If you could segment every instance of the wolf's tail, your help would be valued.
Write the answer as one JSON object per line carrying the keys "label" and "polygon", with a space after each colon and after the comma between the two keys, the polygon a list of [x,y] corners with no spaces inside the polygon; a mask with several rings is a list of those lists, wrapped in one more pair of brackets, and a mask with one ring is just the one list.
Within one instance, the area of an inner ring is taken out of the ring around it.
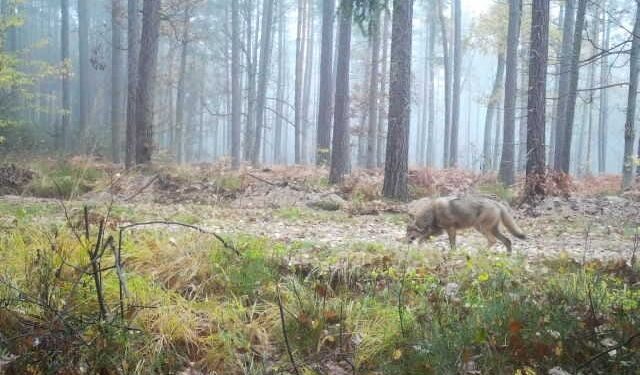
{"label": "wolf's tail", "polygon": [[513,218],[509,212],[507,208],[502,205],[500,205],[501,216],[501,220],[504,225],[508,230],[511,233],[518,238],[522,239],[526,239],[526,235],[524,233],[515,222]]}

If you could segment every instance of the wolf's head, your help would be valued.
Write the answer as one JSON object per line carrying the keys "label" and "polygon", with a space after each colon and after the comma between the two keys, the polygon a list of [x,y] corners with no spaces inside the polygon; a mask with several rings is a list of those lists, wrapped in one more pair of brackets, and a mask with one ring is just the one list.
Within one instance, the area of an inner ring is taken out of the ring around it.
{"label": "wolf's head", "polygon": [[407,224],[406,233],[406,238],[407,243],[412,243],[416,241],[423,242],[429,240],[432,236],[436,236],[442,233],[442,229],[437,227],[429,226],[422,228],[418,226],[414,223]]}

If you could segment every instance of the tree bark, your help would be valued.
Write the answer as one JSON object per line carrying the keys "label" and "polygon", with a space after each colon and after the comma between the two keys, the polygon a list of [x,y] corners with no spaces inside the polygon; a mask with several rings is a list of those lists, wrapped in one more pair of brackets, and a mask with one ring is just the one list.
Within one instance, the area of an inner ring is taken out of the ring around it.
{"label": "tree bark", "polygon": [[378,99],[379,75],[380,43],[380,23],[381,9],[375,8],[370,25],[371,50],[370,63],[371,65],[368,98],[368,124],[366,162],[366,167],[372,169],[376,167],[378,129],[377,117]]}
{"label": "tree bark", "polygon": [[426,165],[429,167],[433,167],[435,163],[435,141],[434,137],[435,109],[435,72],[434,65],[436,32],[435,9],[432,1],[430,1],[428,7],[428,25],[427,56],[426,60],[427,80],[426,84],[427,86],[426,96],[428,97],[427,102],[427,138]]}
{"label": "tree bark", "polygon": [[190,9],[188,5],[184,8],[184,16],[182,24],[182,33],[180,43],[180,61],[178,77],[176,104],[176,118],[175,122],[176,128],[176,133],[177,143],[175,141],[177,162],[180,164],[184,164],[186,160],[185,157],[185,123],[184,116],[185,108],[186,90],[185,86],[187,62],[189,43]]}
{"label": "tree bark", "polygon": [[633,172],[634,160],[633,151],[635,139],[635,121],[637,101],[638,83],[638,78],[640,71],[640,4],[637,4],[632,40],[630,64],[629,77],[629,85],[624,138],[623,180],[622,187],[624,189],[631,187],[633,180]]}
{"label": "tree bark", "polygon": [[123,114],[122,106],[123,104],[123,98],[122,91],[124,86],[123,81],[122,69],[123,63],[123,49],[121,44],[122,36],[120,21],[119,20],[122,14],[122,5],[121,0],[112,0],[111,27],[112,27],[111,70],[112,85],[111,92],[112,96],[111,101],[111,149],[112,161],[115,163],[121,163],[121,133]]}
{"label": "tree bark", "polygon": [[384,197],[394,199],[407,200],[409,196],[408,187],[408,153],[411,110],[411,66],[412,44],[412,23],[413,1],[401,0],[393,0],[393,15],[391,53],[390,76],[389,107],[388,134],[383,192]]}
{"label": "tree bark", "polygon": [[128,169],[135,164],[136,156],[136,99],[138,75],[138,64],[140,36],[140,27],[139,4],[138,0],[128,0],[128,36],[127,59],[128,77],[127,100],[127,113],[126,136],[125,159],[125,164]]}
{"label": "tree bark", "polygon": [[458,143],[460,124],[460,111],[461,89],[462,50],[462,31],[461,0],[453,0],[454,14],[454,47],[453,76],[452,103],[450,143],[450,156],[449,167],[458,167]]}
{"label": "tree bark", "polygon": [[554,120],[554,129],[556,130],[551,132],[552,136],[551,148],[552,146],[553,164],[554,168],[559,168],[560,160],[560,153],[564,139],[566,120],[566,112],[568,105],[568,101],[571,77],[571,70],[575,19],[576,0],[567,0],[563,20],[563,34],[559,70],[559,86],[556,112],[557,116]]}
{"label": "tree bark", "polygon": [[278,78],[276,110],[274,144],[274,163],[279,164],[283,163],[282,148],[283,150],[283,130],[286,131],[283,127],[285,115],[284,107],[286,84],[286,70],[287,52],[286,43],[287,39],[286,24],[286,17],[284,10],[283,1],[279,1],[278,4],[279,24],[278,29],[279,43],[278,52],[279,56],[278,60]]}
{"label": "tree bark", "polygon": [[449,166],[450,157],[451,133],[451,73],[449,51],[446,22],[444,14],[443,3],[444,0],[437,0],[439,19],[441,30],[441,35],[443,55],[444,73],[444,100],[445,104],[444,113],[444,146],[443,165],[445,168]]}
{"label": "tree bark", "polygon": [[241,50],[240,29],[239,0],[232,0],[232,30],[231,83],[232,94],[231,95],[231,146],[232,168],[237,170],[240,166],[241,160],[241,127],[242,99],[240,79],[241,72],[240,69],[240,54]]}
{"label": "tree bark", "polygon": [[65,68],[62,75],[62,116],[61,133],[60,135],[62,144],[65,151],[69,149],[69,142],[68,138],[70,134],[71,99],[70,82],[70,72],[68,71],[71,67],[69,52],[69,47],[70,43],[69,38],[69,0],[61,0],[61,13],[62,17],[61,22],[61,59]]}
{"label": "tree bark", "polygon": [[335,0],[324,0],[322,3],[323,18],[322,19],[322,32],[320,64],[320,81],[317,126],[316,164],[320,166],[326,165],[329,160],[329,156],[331,139],[331,124],[332,110],[331,106],[332,86],[333,49],[334,29]]}
{"label": "tree bark", "polygon": [[545,197],[545,180],[546,176],[545,155],[545,125],[546,95],[546,83],[548,52],[549,26],[549,0],[533,0],[532,9],[531,37],[529,55],[529,70],[528,101],[529,115],[527,119],[527,159],[525,192],[524,197],[527,202],[533,205]]}
{"label": "tree bark", "polygon": [[153,149],[153,95],[155,79],[157,68],[157,61],[159,42],[160,10],[160,0],[144,0],[140,53],[138,71],[138,83],[136,93],[136,163],[141,164],[150,163]]}
{"label": "tree bark", "polygon": [[514,184],[515,180],[515,138],[516,104],[518,91],[517,87],[518,73],[518,48],[522,8],[522,4],[521,0],[509,0],[509,18],[506,63],[506,78],[504,96],[504,127],[502,153],[499,171],[499,179],[505,185],[509,186]]}
{"label": "tree bark", "polygon": [[[608,89],[602,89],[600,95],[598,129],[598,170],[601,175],[606,172],[606,158],[607,136],[608,104]],[[602,15],[602,41],[601,48],[605,51],[609,51],[610,37],[610,24],[607,11],[607,0],[604,0]],[[601,59],[600,74],[600,87],[606,87],[609,83],[609,63],[608,56],[605,54]]]}
{"label": "tree bark", "polygon": [[302,161],[302,134],[303,110],[302,106],[303,94],[304,72],[305,40],[304,36],[305,26],[305,8],[306,0],[298,0],[298,18],[296,44],[296,60],[295,83],[295,91],[294,106],[295,116],[294,121],[295,137],[295,163],[299,165]]}
{"label": "tree bark", "polygon": [[351,25],[352,9],[350,5],[346,3],[340,7],[339,16],[338,49],[336,75],[334,120],[329,181],[333,184],[341,183],[351,167],[350,158],[349,105],[350,100],[349,93],[349,78],[351,46]]}
{"label": "tree bark", "polygon": [[79,126],[80,142],[78,145],[86,150],[89,145],[83,143],[88,141],[87,137],[87,133],[89,122],[89,100],[90,96],[89,91],[89,19],[88,1],[84,0],[78,0],[78,23],[79,27],[78,31],[79,51],[79,113]]}
{"label": "tree bark", "polygon": [[561,142],[557,143],[555,162],[554,166],[556,170],[565,173],[570,173],[571,150],[575,111],[577,95],[577,89],[579,78],[580,69],[579,64],[582,42],[582,35],[584,27],[586,11],[588,0],[578,0],[578,8],[575,27],[573,51],[570,67],[570,81],[566,106],[565,110],[566,116],[564,124],[558,130],[562,131],[559,133]]}
{"label": "tree bark", "polygon": [[377,167],[381,167],[384,162],[384,157],[386,137],[385,130],[385,121],[387,118],[387,91],[389,48],[391,31],[390,30],[391,23],[389,20],[389,15],[385,12],[383,24],[382,47],[382,59],[380,86],[380,100],[378,108],[378,125],[377,150],[376,163]]}
{"label": "tree bark", "polygon": [[266,102],[267,86],[270,70],[272,45],[271,41],[272,37],[273,10],[274,0],[265,0],[263,4],[262,31],[261,31],[260,68],[256,108],[256,126],[255,141],[253,147],[251,160],[253,165],[256,166],[260,163],[260,155],[262,140],[262,132],[266,125],[266,118],[265,114],[266,108]]}
{"label": "tree bark", "polygon": [[502,87],[502,83],[504,82],[505,66],[505,57],[503,51],[498,54],[497,70],[491,94],[487,106],[487,111],[485,117],[485,121],[483,143],[483,165],[482,170],[486,172],[492,169],[493,162],[492,157],[492,147],[491,143],[492,139],[492,125],[493,127],[495,113],[497,109],[497,104],[501,95]]}
{"label": "tree bark", "polygon": [[304,74],[303,82],[302,105],[301,154],[301,161],[303,164],[307,164],[309,155],[308,149],[310,141],[309,138],[310,123],[309,118],[309,112],[311,100],[311,91],[313,67],[313,59],[314,43],[313,32],[314,18],[313,16],[311,0],[308,0],[305,18],[305,45]]}

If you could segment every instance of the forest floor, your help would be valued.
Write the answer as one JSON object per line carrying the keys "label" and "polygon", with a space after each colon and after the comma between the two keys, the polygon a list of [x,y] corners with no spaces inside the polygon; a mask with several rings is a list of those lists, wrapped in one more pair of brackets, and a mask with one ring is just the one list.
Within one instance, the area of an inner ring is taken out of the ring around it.
{"label": "forest floor", "polygon": [[[606,344],[588,345],[570,360],[546,339],[541,353],[521,353],[520,347],[511,347],[510,359],[495,360],[497,346],[488,333],[471,332],[464,349],[449,348],[437,358],[429,358],[415,345],[426,337],[406,339],[400,311],[400,337],[389,338],[379,332],[367,334],[361,323],[382,324],[399,311],[399,306],[371,307],[366,284],[373,282],[373,291],[383,287],[393,300],[402,295],[407,272],[420,282],[436,277],[435,284],[446,297],[449,288],[474,288],[505,266],[509,277],[531,279],[571,268],[571,280],[585,272],[585,265],[595,266],[599,273],[619,275],[625,299],[640,295],[636,260],[639,250],[640,201],[636,192],[617,193],[618,176],[588,178],[563,185],[556,197],[549,198],[536,207],[511,207],[518,224],[527,234],[527,240],[514,240],[514,254],[509,257],[502,246],[487,250],[485,239],[472,229],[459,234],[457,251],[450,251],[445,235],[420,245],[403,243],[405,228],[411,205],[386,201],[380,198],[381,172],[357,171],[338,188],[326,184],[326,171],[314,168],[280,168],[231,172],[220,165],[203,165],[186,168],[171,166],[125,173],[107,164],[74,160],[63,163],[40,161],[26,168],[4,165],[0,172],[0,227],[12,236],[1,238],[0,263],[16,262],[16,269],[25,267],[24,261],[2,253],[18,242],[28,251],[29,246],[55,241],[45,232],[64,227],[69,234],[82,226],[84,206],[95,229],[101,218],[106,218],[107,233],[132,224],[152,221],[165,222],[133,229],[121,254],[131,273],[161,284],[163,290],[177,292],[185,301],[171,304],[198,311],[194,301],[223,300],[229,315],[245,323],[232,334],[246,338],[212,339],[210,333],[204,345],[199,333],[166,333],[167,328],[151,324],[148,312],[136,312],[137,324],[161,334],[183,364],[161,363],[191,373],[222,370],[231,373],[294,371],[284,353],[291,351],[310,372],[342,374],[362,369],[375,373],[412,372],[417,365],[429,372],[490,373],[492,369],[547,371],[556,363],[575,369],[606,348]],[[413,197],[456,194],[480,194],[508,202],[515,201],[518,194],[495,183],[492,176],[479,176],[469,172],[420,170],[411,172]],[[600,322],[595,328],[619,329],[616,343],[639,332],[637,303],[621,324],[603,312],[585,311]],[[171,223],[183,223],[221,236],[243,255],[240,261],[211,255],[211,239]],[[427,324],[419,320],[422,307],[419,296],[431,293],[417,287],[408,287],[407,324]],[[282,335],[274,333],[279,306],[298,323],[290,326],[293,349],[284,350]],[[608,364],[622,373],[638,359],[638,346],[630,342],[621,365],[610,356]],[[342,318],[344,306],[358,288],[359,307],[348,305],[354,316],[380,308],[373,316]],[[140,287],[134,300],[139,304],[162,303],[148,295],[149,287]],[[226,359],[194,349],[191,345],[230,350]],[[23,349],[6,350],[6,363],[17,363]],[[508,337],[521,336],[512,319],[505,323]],[[0,334],[0,374],[2,370],[3,345],[11,347]],[[348,290],[340,291],[335,275],[341,275]],[[586,286],[595,288],[602,276],[595,276]],[[297,335],[303,332],[314,337],[310,344]],[[345,338],[344,327],[351,329],[348,345],[341,341]],[[486,340],[492,348],[487,352],[477,346]],[[235,279],[234,272],[257,273]],[[282,305],[280,295],[298,307]],[[585,298],[587,292],[576,287],[575,294]],[[321,281],[333,293],[318,290]],[[68,261],[62,257],[58,266],[60,271]],[[220,281],[215,274],[222,270],[226,278]],[[555,275],[543,282],[556,283]],[[575,331],[563,338],[570,342]],[[576,322],[586,318],[577,312]],[[319,328],[313,313],[323,322]],[[251,306],[258,311],[245,315]],[[469,314],[469,306],[458,313]],[[388,358],[376,360],[383,352]],[[355,355],[356,347],[365,354]],[[637,325],[632,330],[623,324]],[[28,283],[28,277],[16,278]],[[293,274],[303,279],[289,279]],[[221,270],[211,269],[210,262]]]}

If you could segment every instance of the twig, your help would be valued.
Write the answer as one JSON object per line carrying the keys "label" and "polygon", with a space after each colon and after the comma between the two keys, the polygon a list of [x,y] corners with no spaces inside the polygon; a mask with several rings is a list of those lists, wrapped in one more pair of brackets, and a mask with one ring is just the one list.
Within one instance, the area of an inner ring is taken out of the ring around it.
{"label": "twig", "polygon": [[213,235],[217,240],[221,242],[225,248],[233,251],[236,255],[241,256],[240,252],[232,245],[226,241],[220,236],[216,233],[197,226],[178,222],[157,220],[159,221],[150,221],[146,222],[134,223],[126,225],[120,227],[119,232],[119,245],[118,252],[121,253],[121,249],[123,232],[128,229],[141,226],[160,225],[180,226],[192,229],[204,234]]}
{"label": "twig", "polygon": [[159,175],[157,174],[152,178],[143,186],[135,192],[130,196],[124,199],[125,202],[127,202],[134,198],[140,194],[147,188],[153,184],[159,177]]}
{"label": "twig", "polygon": [[290,345],[288,338],[285,322],[284,312],[281,297],[279,285],[277,289],[278,301],[279,311],[281,323],[285,344],[291,364],[292,364],[295,375],[299,375],[299,371],[295,362]]}
{"label": "twig", "polygon": [[640,337],[640,332],[637,333],[631,336],[625,341],[622,343],[612,347],[604,351],[599,353],[580,365],[576,368],[576,372],[582,369],[601,357],[615,350],[617,350],[625,346],[630,344],[633,340],[639,337]]}
{"label": "twig", "polygon": [[402,275],[400,290],[398,296],[398,311],[400,327],[402,336],[406,337],[404,326],[403,318],[404,312],[404,307],[402,303],[402,298],[404,289],[406,273],[406,264],[403,273],[403,277]]}

